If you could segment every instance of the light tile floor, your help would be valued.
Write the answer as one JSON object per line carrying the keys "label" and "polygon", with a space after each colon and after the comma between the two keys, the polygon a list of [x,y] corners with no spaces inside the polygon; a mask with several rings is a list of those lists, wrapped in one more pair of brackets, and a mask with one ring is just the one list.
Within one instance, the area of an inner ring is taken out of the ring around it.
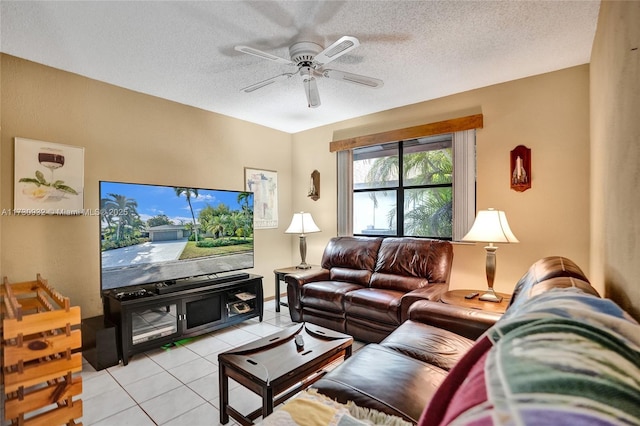
{"label": "light tile floor", "polygon": [[[83,365],[83,413],[82,422],[85,426],[160,425],[185,425],[194,426],[219,424],[219,395],[217,354],[255,339],[269,335],[292,324],[287,307],[281,307],[281,312],[275,312],[275,301],[265,301],[263,323],[256,318],[231,327],[181,342],[174,346],[161,348],[133,356],[127,366],[119,365],[97,372],[86,360]],[[244,414],[251,412],[262,405],[260,397],[230,379],[230,400],[233,406]],[[354,351],[363,346],[361,342],[354,342]],[[238,424],[232,420],[228,424],[234,426]]]}

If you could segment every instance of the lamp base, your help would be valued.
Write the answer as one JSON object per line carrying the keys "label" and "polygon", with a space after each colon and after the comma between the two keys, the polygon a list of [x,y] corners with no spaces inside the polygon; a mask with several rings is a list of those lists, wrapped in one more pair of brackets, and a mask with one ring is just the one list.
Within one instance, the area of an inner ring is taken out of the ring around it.
{"label": "lamp base", "polygon": [[304,262],[296,266],[296,269],[311,269],[312,267],[312,266]]}
{"label": "lamp base", "polygon": [[503,298],[501,296],[497,295],[493,289],[489,289],[489,290],[480,296],[479,300],[484,301],[499,303],[501,302]]}

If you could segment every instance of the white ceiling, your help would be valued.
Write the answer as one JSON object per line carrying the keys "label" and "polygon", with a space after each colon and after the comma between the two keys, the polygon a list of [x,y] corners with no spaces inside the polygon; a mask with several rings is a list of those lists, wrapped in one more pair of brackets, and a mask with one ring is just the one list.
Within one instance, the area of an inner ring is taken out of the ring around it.
{"label": "white ceiling", "polygon": [[[147,1],[116,2],[112,1],[2,1],[0,12],[0,47],[2,52],[126,88],[292,133],[372,113],[507,81],[588,63],[597,22],[600,0],[468,1]],[[239,89],[282,73],[293,71],[291,67],[240,53],[232,49],[236,45],[248,45],[288,59],[288,46],[295,41],[318,41],[326,47],[345,34],[360,39],[360,46],[331,63],[332,68],[382,79],[385,85],[377,90],[323,78],[318,83],[322,106],[308,109],[300,76],[286,79],[251,93],[242,93]]]}

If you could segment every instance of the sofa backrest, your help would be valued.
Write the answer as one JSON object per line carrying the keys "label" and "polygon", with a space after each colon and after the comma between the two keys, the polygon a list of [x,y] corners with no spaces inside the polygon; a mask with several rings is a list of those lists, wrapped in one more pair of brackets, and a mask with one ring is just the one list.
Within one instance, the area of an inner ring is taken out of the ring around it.
{"label": "sofa backrest", "polygon": [[567,258],[559,256],[549,256],[541,259],[535,262],[522,277],[515,286],[510,303],[510,307],[514,305],[519,304],[536,295],[554,288],[576,287],[587,293],[600,297],[599,293],[591,286],[589,280],[579,266],[571,260]]}
{"label": "sofa backrest", "polygon": [[390,289],[408,292],[415,289],[424,287],[431,283],[448,283],[453,260],[453,249],[451,243],[447,241],[419,238],[404,237],[400,238],[387,237],[383,240],[379,248],[376,266],[372,276],[370,286],[376,288]]}
{"label": "sofa backrest", "polygon": [[372,274],[375,267],[379,249],[383,238],[375,237],[334,237],[329,242],[324,251],[321,263],[322,268],[330,270],[330,279],[334,281],[345,281],[360,284],[364,286],[368,286]]}

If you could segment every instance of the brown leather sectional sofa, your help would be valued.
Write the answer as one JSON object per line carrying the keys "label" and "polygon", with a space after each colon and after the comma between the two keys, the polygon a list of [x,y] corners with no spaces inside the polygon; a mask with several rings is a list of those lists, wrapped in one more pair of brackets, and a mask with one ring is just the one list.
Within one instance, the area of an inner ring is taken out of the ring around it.
{"label": "brown leather sectional sofa", "polygon": [[[465,355],[476,343],[472,338],[479,336],[499,318],[499,314],[489,314],[478,321],[479,311],[462,307],[448,306],[436,301],[418,301],[409,308],[407,320],[378,344],[369,344],[356,352],[353,356],[312,386],[321,393],[343,403],[352,401],[357,405],[400,417],[417,424],[423,412],[440,387],[453,367],[460,369],[465,362]],[[599,297],[579,267],[570,260],[562,257],[548,257],[535,262],[517,284],[507,314],[512,314],[519,309],[518,305],[538,294],[552,289],[572,287],[586,293]],[[466,383],[466,376],[453,381],[462,386]],[[423,424],[431,425],[439,422],[423,418]]]}
{"label": "brown leather sectional sofa", "polygon": [[306,321],[349,334],[359,340],[369,342],[380,342],[407,319],[410,306],[418,300],[438,301],[441,293],[447,291],[453,259],[452,245],[446,241],[414,238],[336,237],[330,240],[323,254],[320,270],[302,272],[286,276],[290,314],[293,321],[299,322]]}

